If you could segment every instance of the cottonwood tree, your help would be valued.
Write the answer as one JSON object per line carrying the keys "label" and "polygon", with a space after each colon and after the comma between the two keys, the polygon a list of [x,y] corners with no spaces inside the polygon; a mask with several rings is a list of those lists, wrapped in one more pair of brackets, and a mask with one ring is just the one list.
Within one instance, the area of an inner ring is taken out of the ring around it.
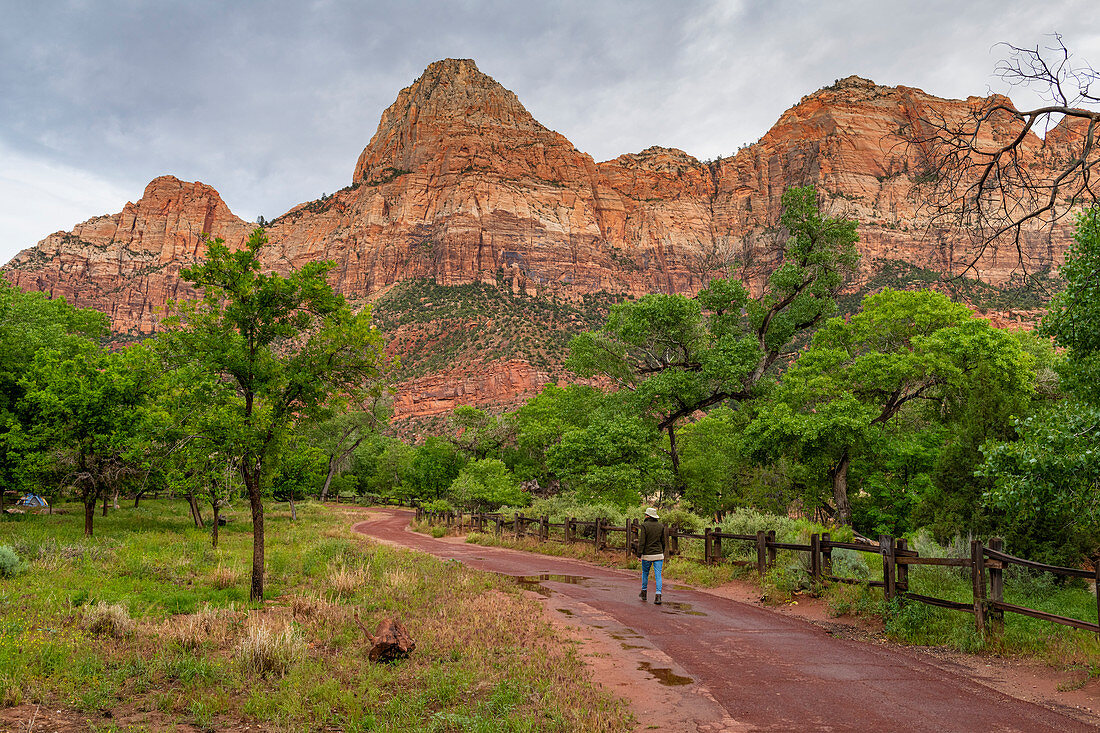
{"label": "cottonwood tree", "polygon": [[1009,56],[998,65],[995,73],[1011,86],[1036,90],[1046,103],[1029,109],[1018,110],[1008,98],[996,94],[962,115],[924,114],[904,131],[910,152],[923,161],[916,189],[929,204],[933,227],[965,227],[974,232],[979,245],[965,269],[973,269],[990,248],[1012,247],[1026,270],[1025,240],[1028,231],[1056,223],[1074,210],[1098,202],[1097,167],[1100,163],[1100,72],[1073,56],[1056,33],[1049,44],[1026,48],[1004,44]]}
{"label": "cottonwood tree", "polygon": [[752,298],[742,282],[717,279],[693,299],[678,295],[653,294],[613,307],[603,328],[573,338],[567,366],[582,378],[601,374],[627,393],[635,407],[667,434],[673,472],[679,482],[679,460],[676,439],[676,423],[693,413],[724,402],[741,402],[752,398],[761,379],[784,354],[790,354],[794,340],[817,326],[836,309],[835,296],[858,261],[856,221],[822,216],[814,187],[787,189],[782,198],[783,211],[779,223],[786,235],[760,297]]}
{"label": "cottonwood tree", "polygon": [[326,473],[320,496],[321,501],[327,501],[333,479],[338,472],[346,470],[352,462],[352,457],[358,448],[387,424],[392,414],[392,400],[388,391],[382,388],[382,384],[376,384],[355,403],[343,399],[336,401],[322,417],[305,428],[303,436],[307,443],[321,450],[326,456]]}
{"label": "cottonwood tree", "polygon": [[[51,300],[39,292],[25,292],[11,286],[0,276],[0,486],[13,487],[24,483],[26,453],[35,449],[27,444],[27,433],[33,429],[39,417],[23,399],[30,383],[25,381],[39,352],[53,352],[64,360],[91,350],[108,333],[108,320],[104,315],[91,309],[77,309],[61,298]],[[4,492],[0,488],[0,511],[3,510]]]}
{"label": "cottonwood tree", "polygon": [[139,471],[144,444],[140,425],[151,382],[151,361],[145,349],[135,346],[116,352],[108,352],[90,344],[82,351],[66,357],[55,351],[40,351],[23,383],[26,391],[22,401],[38,416],[27,435],[28,460],[42,471],[59,470],[65,482],[79,490],[85,509],[85,536],[92,536],[96,501],[124,476]]}
{"label": "cottonwood tree", "polygon": [[1065,351],[1065,363],[1059,371],[1072,396],[1035,415],[1016,422],[1016,440],[986,445],[983,472],[995,482],[988,499],[996,506],[1036,520],[1045,513],[1054,513],[1062,519],[1062,526],[1079,528],[1087,534],[1095,551],[1100,527],[1100,348],[1100,206],[1094,206],[1079,216],[1074,245],[1068,250],[1062,271],[1067,283],[1065,291],[1053,299],[1048,316],[1043,320],[1043,329]]}
{"label": "cottonwood tree", "polygon": [[784,374],[773,400],[749,427],[757,444],[771,448],[793,448],[804,462],[824,466],[839,522],[850,525],[852,513],[848,495],[848,479],[851,462],[906,406],[920,400],[944,401],[950,388],[961,389],[968,374],[983,365],[1004,388],[1023,392],[1031,389],[1029,359],[1013,337],[972,316],[968,308],[934,291],[910,292],[887,290],[865,297],[861,310],[848,320],[833,318],[815,334],[812,344]]}
{"label": "cottonwood tree", "polygon": [[250,598],[262,600],[264,580],[264,496],[269,488],[265,482],[287,431],[296,420],[309,417],[337,395],[357,395],[382,378],[382,339],[370,321],[370,309],[355,312],[325,279],[332,263],[311,262],[285,276],[262,272],[260,253],[268,238],[258,227],[240,250],[231,251],[220,238],[207,242],[207,260],[182,271],[182,277],[204,292],[202,300],[177,306],[176,315],[167,321],[169,332],[164,335],[166,353],[177,364],[195,364],[223,381],[233,389],[234,433],[228,440],[250,502],[253,524],[253,559]]}

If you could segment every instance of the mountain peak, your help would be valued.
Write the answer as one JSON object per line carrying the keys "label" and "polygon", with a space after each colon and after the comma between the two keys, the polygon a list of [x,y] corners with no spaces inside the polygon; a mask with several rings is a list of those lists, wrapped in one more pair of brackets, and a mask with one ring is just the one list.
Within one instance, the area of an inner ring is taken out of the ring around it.
{"label": "mountain peak", "polygon": [[444,59],[431,63],[412,84],[401,91],[393,104],[383,113],[376,132],[358,160],[352,182],[370,181],[384,178],[386,169],[416,171],[440,146],[447,147],[448,140],[491,135],[503,130],[545,131],[522,105],[515,94],[478,69],[476,63],[469,59]]}

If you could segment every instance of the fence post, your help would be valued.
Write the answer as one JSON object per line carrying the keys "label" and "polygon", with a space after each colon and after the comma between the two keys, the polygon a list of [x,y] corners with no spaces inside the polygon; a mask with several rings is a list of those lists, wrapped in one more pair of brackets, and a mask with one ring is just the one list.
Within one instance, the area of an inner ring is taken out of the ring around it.
{"label": "fence post", "polygon": [[767,555],[766,551],[767,537],[765,532],[761,530],[757,532],[757,566],[758,572],[761,577],[766,573],[767,567]]}
{"label": "fence post", "polygon": [[810,539],[810,571],[812,579],[814,583],[820,583],[821,579],[821,558],[820,554],[821,550],[820,538],[820,534],[812,533]]}
{"label": "fence post", "polygon": [[601,549],[602,543],[602,537],[601,537],[604,519],[598,517],[595,522],[594,543],[594,547],[597,552]]}
{"label": "fence post", "polygon": [[[1004,598],[1003,591],[1003,563],[998,561],[996,566],[990,564],[989,571],[989,595],[991,601],[1003,602]],[[1004,627],[1004,609],[989,608],[990,630],[997,634],[1003,633]],[[1003,551],[1003,538],[995,537],[989,540],[989,548],[998,551]]]}
{"label": "fence post", "polygon": [[822,570],[823,576],[833,576],[831,552],[832,554],[832,548],[830,544],[831,540],[831,533],[823,533],[821,536]]}
{"label": "fence post", "polygon": [[716,563],[721,563],[723,560],[723,554],[721,532],[721,528],[716,526],[712,532],[712,548],[713,558]]}
{"label": "fence post", "polygon": [[513,530],[515,535],[517,539],[521,536],[521,513],[515,512],[513,520]]}
{"label": "fence post", "polygon": [[463,513],[460,508],[457,512],[457,527],[460,534],[463,527]]}
{"label": "fence post", "polygon": [[[1092,558],[1094,566],[1094,589],[1097,601],[1098,620],[1098,624],[1100,624],[1100,554]],[[1100,633],[1100,629],[1098,629],[1098,633]]]}
{"label": "fence post", "polygon": [[[909,590],[908,579],[909,566],[906,564],[896,564],[896,586],[899,591],[906,592]],[[908,554],[907,540],[903,538],[895,540],[896,555],[907,556]]]}
{"label": "fence post", "polygon": [[575,518],[571,517],[566,518],[565,537],[566,544],[574,542],[575,524]]}
{"label": "fence post", "polygon": [[625,526],[625,553],[628,561],[632,555],[632,531],[633,520],[627,518]]}
{"label": "fence post", "polygon": [[710,527],[704,529],[704,563],[707,564],[711,563],[712,533]]}
{"label": "fence post", "polygon": [[982,543],[976,539],[971,541],[971,555],[973,598],[973,610],[975,618],[976,630],[984,635],[986,628],[986,617],[984,563],[984,549]]}
{"label": "fence post", "polygon": [[664,525],[663,536],[664,546],[666,547],[668,556],[666,559],[669,559],[678,552],[678,543],[676,543],[676,538],[671,528],[667,525]]}
{"label": "fence post", "polygon": [[883,566],[884,594],[886,601],[892,600],[896,594],[896,577],[895,573],[896,567],[895,562],[896,558],[895,553],[894,538],[889,535],[880,535],[879,540]]}
{"label": "fence post", "polygon": [[777,548],[773,546],[776,539],[776,534],[775,530],[769,530],[767,533],[767,540],[768,546],[767,550],[768,560],[768,565],[773,567],[776,563],[777,555]]}

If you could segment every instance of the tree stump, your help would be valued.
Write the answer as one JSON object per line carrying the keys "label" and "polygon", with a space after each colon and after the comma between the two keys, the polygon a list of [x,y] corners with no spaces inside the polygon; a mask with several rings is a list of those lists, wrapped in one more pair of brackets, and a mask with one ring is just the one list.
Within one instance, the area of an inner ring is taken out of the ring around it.
{"label": "tree stump", "polygon": [[398,619],[391,617],[383,619],[379,624],[377,634],[371,634],[361,622],[356,613],[356,619],[371,645],[368,655],[371,662],[388,662],[407,657],[415,649],[415,645],[404,626]]}

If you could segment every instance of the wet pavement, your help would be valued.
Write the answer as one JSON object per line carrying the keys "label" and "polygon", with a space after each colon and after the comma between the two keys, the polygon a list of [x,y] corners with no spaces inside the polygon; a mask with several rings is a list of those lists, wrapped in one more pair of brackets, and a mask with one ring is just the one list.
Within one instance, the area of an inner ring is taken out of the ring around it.
{"label": "wet pavement", "polygon": [[600,567],[574,560],[439,540],[406,530],[412,512],[387,510],[378,518],[357,524],[354,530],[368,536],[462,562],[474,568],[511,576],[523,587],[536,592],[548,608],[561,614],[568,624],[583,627],[609,645],[617,645],[616,675],[658,683],[664,691],[660,706],[673,706],[678,731],[765,731],[1100,731],[1100,720],[1090,724],[1068,714],[1005,695],[962,675],[962,668],[906,649],[838,638],[805,621],[664,582],[663,606],[639,600],[640,573]]}

